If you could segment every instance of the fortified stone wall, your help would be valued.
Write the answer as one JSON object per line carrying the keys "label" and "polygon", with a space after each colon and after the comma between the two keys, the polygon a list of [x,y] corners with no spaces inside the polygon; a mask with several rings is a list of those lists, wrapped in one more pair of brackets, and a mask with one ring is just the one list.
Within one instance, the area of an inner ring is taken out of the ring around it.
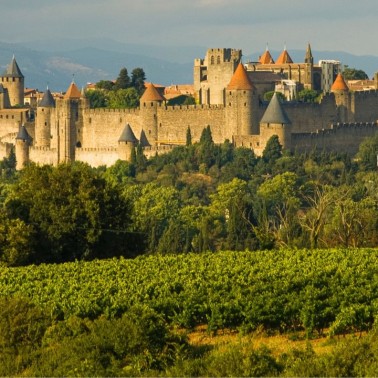
{"label": "fortified stone wall", "polygon": [[303,133],[314,132],[319,129],[329,128],[332,123],[337,122],[337,111],[334,100],[334,96],[331,94],[323,97],[320,103],[284,103],[283,106],[288,116],[292,123],[292,133]]}
{"label": "fortified stone wall", "polygon": [[[209,125],[211,129],[213,139],[215,143],[223,143],[225,138],[230,138],[225,127],[224,107],[220,105],[219,106],[199,105],[190,105],[186,106],[166,107],[163,106],[158,108],[158,142],[166,143],[169,142],[179,142],[176,144],[185,144],[187,128],[190,127],[192,139],[193,143],[199,141],[203,129]],[[149,139],[148,130],[145,130],[147,138]]]}
{"label": "fortified stone wall", "polygon": [[118,140],[126,124],[129,123],[137,139],[139,139],[140,133],[142,128],[139,109],[88,109],[84,111],[81,148],[117,148],[118,144]]}
{"label": "fortified stone wall", "polygon": [[117,148],[76,148],[75,155],[77,160],[87,163],[93,167],[103,166],[101,165],[109,166],[113,165],[119,158],[118,152]]}
{"label": "fortified stone wall", "polygon": [[31,147],[29,150],[29,160],[41,165],[56,165],[57,163],[57,152],[55,149],[51,149],[47,147]]}
{"label": "fortified stone wall", "polygon": [[3,159],[9,156],[14,146],[14,143],[0,143],[0,159]]}
{"label": "fortified stone wall", "polygon": [[351,111],[354,112],[354,117],[356,121],[361,122],[370,122],[373,120],[378,120],[378,91],[374,90],[370,90],[368,91],[361,91],[352,93],[351,106],[352,107]]}
{"label": "fortified stone wall", "polygon": [[319,130],[317,132],[306,134],[292,134],[292,149],[301,152],[309,151],[316,149],[330,151],[346,152],[350,154],[356,154],[359,148],[360,143],[367,137],[371,137],[378,133],[378,125],[377,121],[372,123],[362,123],[340,124],[331,125],[331,129]]}

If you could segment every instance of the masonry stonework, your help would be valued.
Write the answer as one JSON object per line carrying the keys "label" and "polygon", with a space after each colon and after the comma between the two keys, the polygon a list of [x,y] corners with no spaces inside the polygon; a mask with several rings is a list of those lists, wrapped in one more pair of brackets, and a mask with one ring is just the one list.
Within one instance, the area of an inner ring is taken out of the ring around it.
{"label": "masonry stonework", "polygon": [[[34,118],[28,108],[12,107],[21,98],[20,91],[23,86],[23,77],[14,59],[3,76],[0,86],[0,157],[6,156],[11,151],[11,144],[15,146],[18,169],[30,161],[40,164],[56,164],[78,160],[96,166],[114,164],[118,159],[128,160],[138,141],[143,142],[145,156],[165,153],[176,146],[185,144],[187,130],[190,129],[193,143],[199,141],[203,129],[210,126],[214,143],[222,143],[227,139],[236,145],[250,148],[260,156],[271,135],[278,135],[283,148],[301,151],[316,149],[356,152],[362,140],[378,133],[378,90],[355,92],[349,91],[340,77],[332,92],[324,93],[319,103],[307,103],[293,102],[275,103],[275,111],[269,110],[270,105],[262,101],[262,88],[272,87],[279,73],[296,80],[304,87],[315,87],[319,81],[319,67],[315,67],[309,58],[306,63],[281,63],[276,66],[271,59],[269,64],[241,64],[241,50],[229,49],[208,49],[205,59],[196,59],[194,65],[194,86],[199,105],[166,106],[165,101],[152,85],[147,88],[141,99],[139,109],[90,109],[88,101],[72,82],[63,99],[52,100],[47,89],[44,97],[37,106]],[[251,79],[258,70],[260,83],[256,86]],[[18,86],[10,87],[13,75]],[[18,100],[11,99],[18,90]],[[276,72],[272,77],[272,70]]]}

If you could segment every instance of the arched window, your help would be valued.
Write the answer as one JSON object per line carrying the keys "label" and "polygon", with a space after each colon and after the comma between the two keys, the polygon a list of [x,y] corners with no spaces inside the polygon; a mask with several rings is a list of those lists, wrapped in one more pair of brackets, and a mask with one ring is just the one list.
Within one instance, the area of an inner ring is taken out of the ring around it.
{"label": "arched window", "polygon": [[211,65],[215,64],[214,63],[214,56],[211,56]]}
{"label": "arched window", "polygon": [[220,58],[220,56],[217,56],[217,64],[220,64],[221,63]]}

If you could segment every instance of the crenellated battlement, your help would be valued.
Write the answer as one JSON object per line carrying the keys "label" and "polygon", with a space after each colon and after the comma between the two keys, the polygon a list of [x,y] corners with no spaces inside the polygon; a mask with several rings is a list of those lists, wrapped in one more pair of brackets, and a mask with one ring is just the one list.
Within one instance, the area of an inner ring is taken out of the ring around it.
{"label": "crenellated battlement", "polygon": [[369,97],[378,97],[378,90],[374,89],[367,89],[369,90],[355,91],[351,92],[353,96],[357,99],[361,98],[364,99],[368,98]]}
{"label": "crenellated battlement", "polygon": [[114,147],[96,148],[86,148],[76,147],[76,149],[75,150],[79,152],[117,152],[118,150],[119,149]]}
{"label": "crenellated battlement", "polygon": [[223,105],[215,105],[199,104],[201,105],[195,104],[197,105],[181,105],[165,106],[161,106],[164,110],[172,112],[177,111],[191,111],[210,110],[218,111],[220,110],[224,110],[225,106]]}
{"label": "crenellated battlement", "polygon": [[54,152],[58,151],[54,148],[52,148],[45,146],[34,146],[30,147],[32,149],[30,150],[37,151],[50,151]]}
{"label": "crenellated battlement", "polygon": [[345,123],[341,123],[331,124],[330,128],[334,130],[352,129],[371,128],[378,128],[378,122],[376,121],[374,122],[361,122]]}
{"label": "crenellated battlement", "polygon": [[84,110],[85,113],[89,115],[94,115],[115,114],[126,114],[124,115],[133,114],[138,115],[140,110],[139,108],[123,109],[117,109],[103,108],[99,108],[91,109],[89,108]]}

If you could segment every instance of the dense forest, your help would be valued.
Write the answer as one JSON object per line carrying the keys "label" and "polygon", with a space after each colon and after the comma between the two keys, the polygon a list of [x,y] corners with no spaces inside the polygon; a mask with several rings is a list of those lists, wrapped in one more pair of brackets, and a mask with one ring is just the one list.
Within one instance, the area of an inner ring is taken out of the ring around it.
{"label": "dense forest", "polygon": [[377,163],[378,137],[368,139],[361,145],[357,156],[314,151],[306,154],[289,153],[282,150],[277,137],[273,135],[260,158],[247,148],[235,148],[228,140],[220,145],[214,145],[209,127],[204,129],[200,141],[192,145],[190,128],[187,133],[187,145],[175,148],[169,153],[146,159],[140,146],[136,148],[131,162],[119,161],[111,167],[93,168],[83,163],[63,164],[56,167],[31,165],[19,172],[14,171],[14,155],[1,163],[1,198],[0,261],[7,266],[86,260],[119,256],[132,257],[147,253],[166,253],[229,250],[240,251],[291,248],[372,247],[378,245],[378,182]]}
{"label": "dense forest", "polygon": [[[188,128],[186,145],[147,160],[138,145],[130,162],[118,161],[114,166],[94,168],[80,162],[50,166],[29,165],[19,172],[15,171],[14,154],[1,162],[0,233],[0,376],[370,376],[378,374],[378,333],[376,323],[377,311],[378,179],[377,164],[378,136],[364,140],[356,156],[318,151],[302,154],[283,151],[277,137],[272,137],[260,158],[247,148],[236,148],[227,140],[221,145],[214,145],[210,128],[205,128],[198,143],[192,143]],[[292,338],[307,340],[326,336],[329,348],[322,354],[316,353],[310,342],[303,348],[278,352],[263,346],[253,346],[254,334],[288,334]],[[191,343],[189,334],[203,325],[211,336],[226,332],[251,336],[247,343],[241,340],[219,347]]]}

